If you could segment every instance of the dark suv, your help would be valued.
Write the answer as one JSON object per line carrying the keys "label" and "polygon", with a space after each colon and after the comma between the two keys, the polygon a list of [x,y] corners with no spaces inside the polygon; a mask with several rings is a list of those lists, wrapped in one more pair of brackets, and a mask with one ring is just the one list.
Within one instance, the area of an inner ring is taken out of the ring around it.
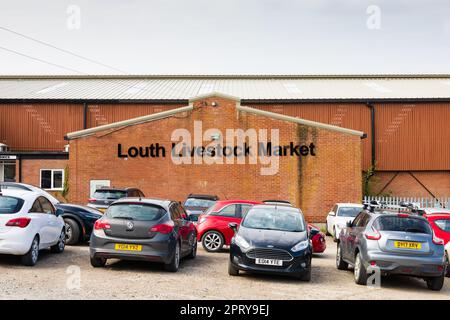
{"label": "dark suv", "polygon": [[88,200],[88,206],[96,209],[104,213],[108,207],[115,201],[122,198],[132,197],[143,198],[145,197],[144,193],[137,188],[126,187],[128,188],[103,188],[97,189],[93,195],[93,197]]}
{"label": "dark suv", "polygon": [[371,272],[379,270],[381,276],[393,274],[413,276],[423,278],[426,282],[429,289],[439,291],[444,283],[444,276],[445,266],[443,241],[436,237],[428,221],[424,218],[402,207],[394,208],[372,205],[365,205],[364,209],[357,215],[353,222],[349,222],[345,228],[341,230],[338,242],[336,258],[336,265],[338,269],[343,270],[347,269],[349,264],[354,266],[354,277],[357,284],[366,285]]}

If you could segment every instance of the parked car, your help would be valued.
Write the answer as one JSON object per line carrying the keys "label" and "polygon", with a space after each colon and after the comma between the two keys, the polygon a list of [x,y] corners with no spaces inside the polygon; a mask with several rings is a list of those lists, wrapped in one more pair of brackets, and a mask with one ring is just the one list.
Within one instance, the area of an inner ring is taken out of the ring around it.
{"label": "parked car", "polygon": [[328,214],[326,221],[326,227],[327,235],[331,235],[336,242],[339,239],[340,231],[345,228],[348,222],[352,222],[362,209],[363,209],[363,205],[359,204],[351,203],[336,203]]}
{"label": "parked car", "polygon": [[234,234],[233,230],[229,228],[228,223],[233,222],[239,224],[244,216],[253,205],[261,203],[259,202],[240,200],[219,200],[203,214],[201,214],[196,225],[198,242],[200,241],[207,252],[218,252],[222,249],[224,245],[229,245]]}
{"label": "parked car", "polygon": [[49,248],[53,253],[63,253],[65,246],[65,235],[64,222],[61,216],[62,210],[56,209],[48,198],[37,192],[25,190],[11,189],[1,189],[0,194],[0,254],[7,254],[21,256],[22,263],[27,266],[33,266],[37,263],[40,250]]}
{"label": "parked car", "polygon": [[326,238],[324,233],[320,231],[320,229],[311,224],[308,224],[309,232],[310,236],[309,237],[311,241],[313,249],[313,253],[323,253],[326,249]]}
{"label": "parked car", "polygon": [[443,241],[436,236],[427,220],[419,215],[402,212],[402,208],[391,210],[371,207],[360,212],[353,222],[341,231],[337,248],[336,263],[338,269],[345,270],[350,265],[354,265],[354,276],[356,284],[366,285],[368,277],[367,267],[379,268],[381,275],[397,274],[423,278],[426,282],[429,289],[439,291],[444,283],[444,248]]}
{"label": "parked car", "polygon": [[0,189],[6,190],[7,189],[16,189],[36,192],[42,195],[52,202],[53,206],[61,202],[58,199],[48,192],[38,187],[29,184],[14,182],[0,182]]}
{"label": "parked car", "polygon": [[128,188],[108,188],[104,187],[96,190],[93,195],[88,201],[87,206],[98,210],[104,213],[109,206],[109,205],[118,199],[130,197],[145,198],[144,193],[140,190],[136,188],[126,187]]}
{"label": "parked car", "polygon": [[190,218],[191,221],[198,221],[198,217],[203,213],[209,208],[213,206],[218,199],[219,201],[219,197],[215,195],[207,195],[193,194],[189,194],[183,205]]}
{"label": "parked car", "polygon": [[230,223],[230,227],[235,231],[235,235],[232,239],[230,246],[230,257],[228,265],[228,273],[232,276],[237,276],[241,270],[250,272],[292,275],[304,281],[310,281],[311,275],[312,246],[308,236],[307,225],[301,211],[295,207],[263,204],[253,206],[244,218],[239,228],[237,223]]}
{"label": "parked car", "polygon": [[90,260],[93,267],[104,267],[108,259],[113,258],[127,260],[138,260],[153,261],[163,263],[167,271],[176,272],[179,267],[180,259],[184,257],[195,258],[197,252],[196,229],[192,222],[188,220],[187,214],[178,201],[144,198],[123,198],[113,203],[107,210],[102,218],[96,221],[90,242]]}
{"label": "parked car", "polygon": [[436,236],[444,241],[444,245],[446,245],[446,256],[445,254],[446,262],[446,277],[450,277],[449,249],[450,245],[450,214],[445,211],[445,209],[435,210],[427,212],[435,212],[423,215],[429,222]]}
{"label": "parked car", "polygon": [[61,215],[63,218],[65,223],[66,239],[66,245],[74,245],[81,242],[88,241],[92,232],[95,221],[102,217],[102,212],[93,208],[85,206],[72,204],[66,204],[60,203],[56,204],[56,208],[63,210],[64,213]]}

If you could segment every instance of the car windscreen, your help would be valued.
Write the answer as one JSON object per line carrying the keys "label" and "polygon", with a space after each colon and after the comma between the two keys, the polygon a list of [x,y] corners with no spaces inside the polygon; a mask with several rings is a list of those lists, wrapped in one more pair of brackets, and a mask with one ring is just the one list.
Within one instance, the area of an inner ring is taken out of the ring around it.
{"label": "car windscreen", "polygon": [[215,202],[214,200],[202,199],[193,198],[189,198],[185,201],[184,206],[187,207],[197,207],[208,208],[215,204]]}
{"label": "car windscreen", "polygon": [[19,198],[7,196],[0,196],[0,214],[12,214],[16,213],[20,211],[25,201]]}
{"label": "car windscreen", "polygon": [[123,219],[141,221],[152,221],[160,219],[167,211],[161,207],[149,204],[137,203],[118,203],[110,206],[104,216],[115,219]]}
{"label": "car windscreen", "polygon": [[395,231],[404,232],[417,233],[432,234],[432,230],[427,221],[417,218],[409,217],[387,216],[382,216],[375,220],[374,225],[375,229],[382,231]]}
{"label": "car windscreen", "polygon": [[288,210],[278,207],[277,209],[271,208],[252,208],[246,215],[242,225],[247,228],[258,229],[275,230],[293,232],[300,232],[305,231],[304,223],[302,217],[300,213],[292,210]]}
{"label": "car windscreen", "polygon": [[362,208],[358,207],[340,207],[338,211],[337,216],[344,217],[355,217],[361,212]]}
{"label": "car windscreen", "polygon": [[450,234],[450,218],[448,219],[439,219],[434,221],[438,228],[445,232],[449,232]]}
{"label": "car windscreen", "polygon": [[115,199],[119,199],[127,196],[125,191],[117,190],[98,190],[93,194],[93,198],[99,200]]}

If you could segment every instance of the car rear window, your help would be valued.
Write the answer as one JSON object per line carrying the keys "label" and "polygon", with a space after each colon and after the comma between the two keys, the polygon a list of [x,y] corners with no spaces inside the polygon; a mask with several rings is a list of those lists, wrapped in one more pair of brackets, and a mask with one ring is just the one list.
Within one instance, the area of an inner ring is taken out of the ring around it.
{"label": "car rear window", "polygon": [[214,200],[202,199],[193,198],[189,198],[185,201],[184,206],[187,207],[197,207],[208,208],[215,204],[215,202]]}
{"label": "car rear window", "polygon": [[339,208],[337,215],[341,217],[355,217],[361,212],[362,208],[358,207],[343,207]]}
{"label": "car rear window", "polygon": [[431,228],[428,222],[424,220],[417,218],[409,217],[387,216],[382,216],[375,220],[374,225],[375,228],[380,231],[393,231],[406,232],[417,233],[432,234]]}
{"label": "car rear window", "polygon": [[0,214],[13,214],[19,212],[23,206],[24,200],[18,198],[6,196],[0,196]]}
{"label": "car rear window", "polygon": [[440,220],[435,220],[435,223],[441,230],[446,232],[450,232],[450,219],[438,219]]}
{"label": "car rear window", "polygon": [[100,200],[115,199],[119,199],[125,197],[126,197],[126,191],[116,190],[98,190],[94,192],[93,198]]}
{"label": "car rear window", "polygon": [[109,207],[105,215],[108,217],[115,219],[125,219],[141,221],[152,221],[160,219],[167,211],[161,207],[153,205],[140,203],[120,203],[118,204],[114,204]]}

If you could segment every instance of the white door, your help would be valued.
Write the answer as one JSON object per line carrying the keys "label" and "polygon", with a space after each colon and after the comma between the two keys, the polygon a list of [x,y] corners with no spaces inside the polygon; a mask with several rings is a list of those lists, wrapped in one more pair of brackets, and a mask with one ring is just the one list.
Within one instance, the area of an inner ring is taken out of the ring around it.
{"label": "white door", "polygon": [[38,197],[34,202],[32,207],[30,210],[29,215],[33,222],[36,231],[39,235],[40,239],[40,249],[48,247],[49,243],[51,243],[52,235],[49,226],[49,219],[48,215],[44,212]]}
{"label": "white door", "polygon": [[48,243],[53,244],[57,242],[61,233],[62,229],[61,225],[60,224],[56,215],[56,211],[54,207],[48,199],[42,196],[39,199],[41,205],[44,213],[47,218],[47,226],[45,229],[48,234],[49,239]]}

